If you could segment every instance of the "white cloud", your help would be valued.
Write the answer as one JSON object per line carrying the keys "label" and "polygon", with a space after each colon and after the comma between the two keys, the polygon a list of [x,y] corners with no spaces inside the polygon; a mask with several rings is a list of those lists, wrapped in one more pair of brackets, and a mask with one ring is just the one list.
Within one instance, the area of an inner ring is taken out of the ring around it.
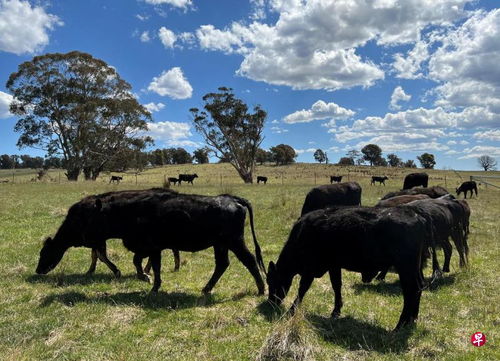
{"label": "white cloud", "polygon": [[428,59],[429,55],[428,46],[425,42],[421,41],[417,41],[413,49],[407,53],[406,57],[402,55],[404,54],[398,53],[394,55],[394,62],[392,65],[396,73],[396,77],[400,78],[409,79],[415,79],[420,78],[424,75],[421,71],[421,66],[424,61]]}
{"label": "white cloud", "polygon": [[141,42],[148,42],[152,39],[150,39],[149,31],[143,31],[145,32],[141,33],[140,38]]}
{"label": "white cloud", "polygon": [[178,34],[177,38],[183,43],[190,45],[194,44],[196,39],[195,35],[193,33],[187,32],[183,32],[179,34]]}
{"label": "white cloud", "polygon": [[296,123],[306,123],[310,122],[314,120],[329,119],[345,119],[351,117],[356,113],[354,111],[342,107],[333,102],[327,103],[322,100],[319,100],[314,103],[310,109],[297,111],[288,115],[283,118],[283,122],[291,124]]}
{"label": "white cloud", "polygon": [[135,17],[141,21],[145,21],[149,19],[149,16],[147,15],[136,14]]}
{"label": "white cloud", "polygon": [[185,77],[180,67],[175,67],[167,71],[163,71],[159,77],[154,77],[152,81],[148,86],[148,90],[156,93],[162,96],[168,96],[174,99],[186,99],[191,97],[193,91],[192,87],[188,81]]}
{"label": "white cloud", "polygon": [[271,129],[272,133],[279,134],[287,133],[288,131],[287,129],[281,128],[277,126],[275,126],[271,127]]}
{"label": "white cloud", "polygon": [[190,130],[191,127],[190,124],[182,122],[177,122],[163,121],[165,122],[148,123],[149,130],[147,134],[151,136],[155,140],[164,143],[169,146],[190,146],[195,147],[199,144],[188,139],[192,134]]}
{"label": "white cloud", "polygon": [[192,6],[192,0],[144,0],[146,3],[154,5],[161,5],[166,4],[175,7],[186,9]]}
{"label": "white cloud", "polygon": [[497,130],[490,130],[481,132],[477,132],[473,134],[473,137],[476,139],[482,140],[499,141],[500,143],[500,130],[496,129]]}
{"label": "white cloud", "polygon": [[12,103],[13,98],[10,94],[0,91],[0,119],[3,118],[7,118],[13,116],[10,112],[9,109],[11,101]]}
{"label": "white cloud", "polygon": [[296,154],[313,153],[318,149],[316,148],[310,148],[306,149],[294,149]]}
{"label": "white cloud", "polygon": [[411,99],[411,95],[406,94],[402,87],[401,86],[397,86],[394,90],[391,96],[391,99],[389,107],[390,109],[397,110],[401,109],[401,107],[398,103],[401,101],[407,102]]}
{"label": "white cloud", "polygon": [[148,111],[152,113],[153,112],[157,112],[163,109],[166,106],[162,103],[156,103],[150,102],[152,103],[145,104],[144,106]]}
{"label": "white cloud", "polygon": [[475,146],[473,147],[464,149],[463,153],[467,154],[457,159],[466,159],[477,158],[483,155],[488,155],[494,157],[500,157],[500,147],[492,146]]}
{"label": "white cloud", "polygon": [[[268,25],[255,22],[247,26],[235,22],[225,29],[215,29],[213,25],[204,25],[198,29],[197,34],[201,48],[244,55],[244,59],[237,73],[251,79],[272,84],[289,86],[295,89],[320,89],[333,90],[349,88],[356,86],[368,87],[384,77],[384,72],[368,58],[362,57],[356,52],[356,48],[363,46],[369,41],[388,46],[413,43],[420,40],[422,30],[432,25],[444,26],[451,23],[464,15],[463,7],[469,0],[422,1],[418,0],[394,1],[388,0],[368,1],[364,0],[336,1],[311,0],[306,2],[302,0],[271,0],[268,5],[271,10],[278,13],[276,23]],[[407,72],[414,74],[418,71],[426,50],[422,43],[407,55],[413,60],[408,64],[400,64],[400,73]]]}
{"label": "white cloud", "polygon": [[173,48],[175,43],[177,39],[177,37],[174,32],[162,26],[159,30],[158,35],[161,41],[165,48]]}
{"label": "white cloud", "polygon": [[63,22],[56,16],[48,13],[40,6],[32,6],[28,1],[12,0],[0,0],[0,51],[10,52],[19,55],[27,53],[33,53],[44,48],[49,42],[49,36],[48,32],[58,26],[62,26]]}

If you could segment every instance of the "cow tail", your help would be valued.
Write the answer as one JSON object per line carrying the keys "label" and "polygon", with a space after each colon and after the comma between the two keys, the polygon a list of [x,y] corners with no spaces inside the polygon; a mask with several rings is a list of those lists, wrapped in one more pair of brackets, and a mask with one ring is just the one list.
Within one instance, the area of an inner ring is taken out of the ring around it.
{"label": "cow tail", "polygon": [[258,243],[255,232],[254,227],[253,210],[251,204],[248,200],[238,197],[234,196],[230,196],[234,199],[240,204],[247,208],[249,213],[250,224],[253,238],[257,263],[259,267],[264,273],[265,274],[267,274],[261,251],[260,245]]}

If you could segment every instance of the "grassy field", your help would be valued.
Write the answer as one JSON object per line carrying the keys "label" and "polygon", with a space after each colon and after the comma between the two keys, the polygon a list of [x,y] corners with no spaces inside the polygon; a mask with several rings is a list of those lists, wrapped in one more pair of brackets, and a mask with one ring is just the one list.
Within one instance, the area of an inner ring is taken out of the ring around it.
{"label": "grassy field", "polygon": [[[209,297],[201,297],[201,290],[213,271],[214,263],[212,249],[194,254],[181,253],[181,270],[174,273],[171,252],[164,252],[162,271],[163,285],[158,295],[149,295],[150,285],[136,279],[130,254],[116,239],[108,242],[109,256],[122,271],[123,277],[117,280],[102,262],[93,276],[84,275],[90,263],[90,250],[70,248],[57,268],[46,276],[37,276],[34,272],[43,239],[55,233],[70,205],[87,195],[113,190],[147,188],[161,185],[165,176],[196,172],[199,176],[194,185],[177,187],[179,191],[212,195],[229,192],[250,199],[254,208],[257,234],[266,264],[276,259],[300,210],[305,194],[313,185],[326,183],[329,175],[343,175],[361,183],[363,205],[373,205],[385,192],[400,189],[404,175],[410,171],[363,167],[342,168],[313,164],[299,164],[285,167],[261,166],[256,173],[270,178],[267,185],[244,185],[228,165],[198,165],[172,166],[148,170],[138,175],[125,173],[121,185],[108,185],[109,175],[105,174],[96,182],[66,182],[61,171],[51,171],[45,182],[30,182],[35,173],[27,171],[1,171],[0,180],[9,178],[9,183],[0,185],[0,360],[231,360],[279,359],[346,360],[500,360],[498,345],[500,325],[499,294],[500,190],[481,185],[478,198],[471,199],[470,269],[459,270],[456,251],[452,257],[451,272],[423,294],[417,327],[396,333],[390,332],[396,324],[402,308],[402,299],[396,275],[390,273],[385,283],[362,284],[359,274],[343,271],[344,308],[342,317],[334,321],[328,319],[334,303],[328,276],[314,282],[298,314],[291,320],[268,307],[265,296],[258,296],[252,277],[231,254],[231,264]],[[430,171],[432,185],[446,185],[450,190],[476,172],[436,171]],[[489,342],[481,348],[471,346],[470,337],[477,330],[485,333]],[[369,186],[370,176],[389,175],[387,186]],[[284,305],[288,307],[295,296],[297,279]],[[247,243],[251,249],[250,231],[246,228]]]}

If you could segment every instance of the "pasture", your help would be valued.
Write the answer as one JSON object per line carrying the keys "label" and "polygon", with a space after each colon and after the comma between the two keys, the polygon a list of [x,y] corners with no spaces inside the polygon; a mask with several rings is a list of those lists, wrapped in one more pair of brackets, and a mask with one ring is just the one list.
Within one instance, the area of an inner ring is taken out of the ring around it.
{"label": "pasture", "polygon": [[[343,168],[329,165],[301,164],[280,167],[260,166],[255,174],[269,177],[267,184],[244,185],[230,165],[209,165],[175,165],[148,170],[137,175],[114,173],[125,178],[119,185],[109,183],[110,175],[104,174],[95,182],[66,182],[56,169],[45,182],[31,182],[34,172],[1,171],[0,179],[10,179],[9,183],[0,183],[0,359],[5,360],[252,360],[259,359],[364,360],[499,360],[498,342],[500,321],[498,282],[500,275],[500,222],[500,190],[492,187],[479,186],[479,197],[468,200],[472,210],[471,223],[469,269],[459,269],[457,253],[454,248],[450,273],[423,292],[418,323],[415,328],[391,333],[401,311],[402,301],[397,275],[389,273],[384,283],[362,284],[360,274],[343,271],[344,308],[340,319],[331,321],[329,316],[333,306],[333,292],[327,275],[314,282],[299,311],[292,320],[282,317],[266,303],[267,296],[258,296],[253,279],[231,253],[231,264],[214,289],[211,296],[202,297],[201,290],[213,271],[214,263],[211,249],[197,253],[181,253],[181,270],[173,273],[173,258],[170,251],[163,252],[162,274],[163,284],[158,295],[149,295],[150,285],[136,279],[131,255],[118,240],[108,240],[108,255],[123,273],[117,280],[102,262],[93,276],[84,275],[90,263],[90,249],[70,248],[56,269],[47,275],[39,276],[34,272],[43,240],[56,232],[70,205],[88,195],[114,190],[149,188],[162,185],[165,176],[175,177],[180,173],[198,173],[193,185],[171,186],[178,191],[210,195],[229,193],[247,198],[253,204],[256,231],[266,265],[277,258],[293,224],[299,215],[305,195],[313,185],[329,183],[329,175],[345,175],[343,181],[357,181],[362,187],[362,205],[372,206],[387,192],[401,189],[404,175],[414,170],[361,167]],[[431,171],[429,185],[445,185],[451,192],[471,175],[482,172]],[[274,344],[280,335],[289,335],[283,358],[272,357]],[[485,333],[489,343],[479,348],[471,346],[470,337],[476,330]],[[372,175],[389,177],[385,185],[370,185]],[[288,308],[296,294],[297,278],[283,306]],[[253,252],[250,230],[246,227],[245,234],[247,246]],[[437,252],[442,267],[443,261],[442,251]],[[430,274],[430,266],[424,272]]]}

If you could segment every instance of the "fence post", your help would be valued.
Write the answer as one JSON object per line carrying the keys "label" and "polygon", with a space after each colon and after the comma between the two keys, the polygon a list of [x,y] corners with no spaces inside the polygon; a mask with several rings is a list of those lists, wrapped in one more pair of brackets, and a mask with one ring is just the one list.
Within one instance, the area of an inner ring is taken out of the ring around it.
{"label": "fence post", "polygon": [[281,176],[281,180],[282,186],[284,184],[283,173],[282,171]]}
{"label": "fence post", "polygon": [[137,173],[135,175],[136,182],[136,186],[138,184]]}
{"label": "fence post", "polygon": [[61,181],[61,174],[59,171],[58,176],[58,182],[60,185]]}
{"label": "fence post", "polygon": [[445,174],[445,188],[447,188],[447,178]]}
{"label": "fence post", "polygon": [[314,176],[314,183],[316,186],[317,182],[317,175],[315,171]]}
{"label": "fence post", "polygon": [[12,176],[12,183],[16,182],[15,181],[15,174],[13,171]]}
{"label": "fence post", "polygon": [[222,178],[222,174],[220,174],[220,184],[222,187],[222,181],[223,183]]}

